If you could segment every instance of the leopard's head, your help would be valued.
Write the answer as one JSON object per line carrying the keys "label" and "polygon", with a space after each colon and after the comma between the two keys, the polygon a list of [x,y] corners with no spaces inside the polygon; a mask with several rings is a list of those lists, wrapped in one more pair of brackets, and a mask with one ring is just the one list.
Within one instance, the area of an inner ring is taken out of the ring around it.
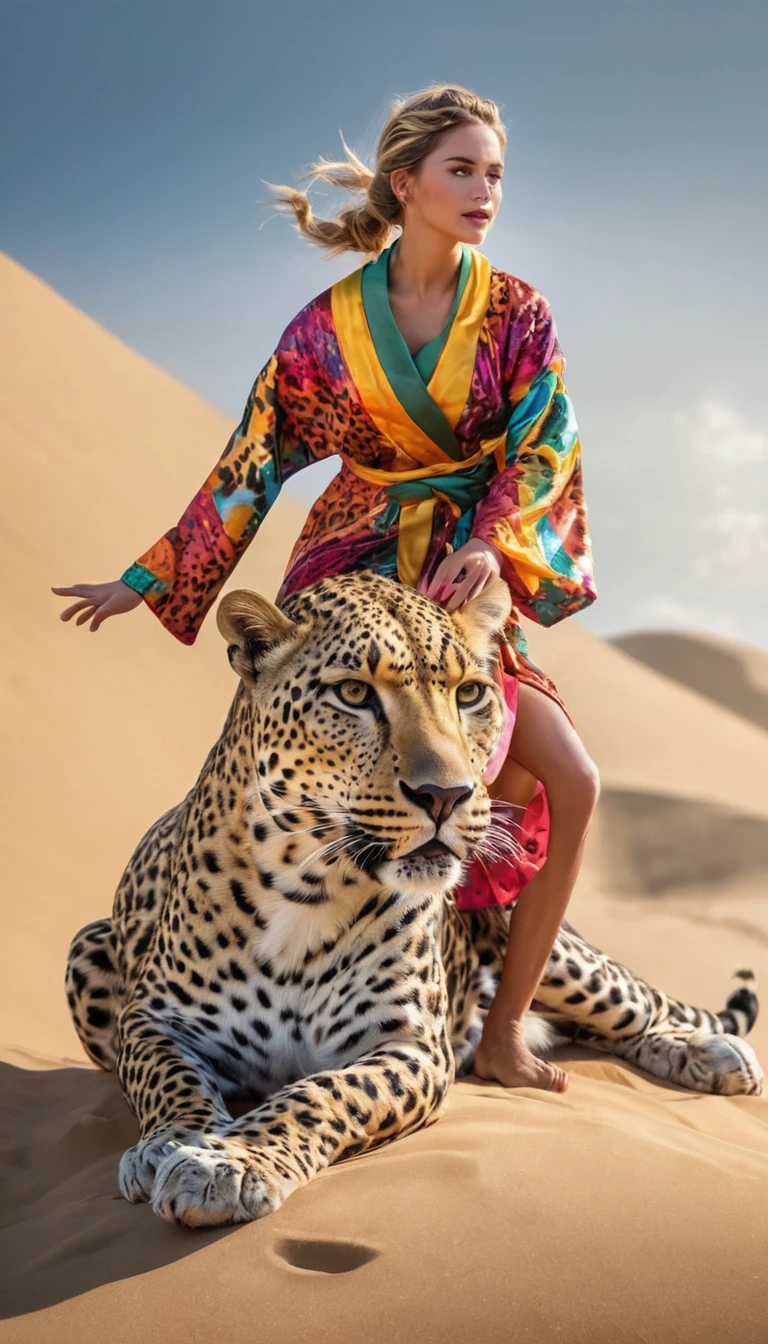
{"label": "leopard's head", "polygon": [[326,870],[333,866],[342,882],[353,869],[408,897],[449,890],[458,883],[491,821],[490,798],[481,777],[504,723],[504,698],[493,673],[512,600],[506,583],[497,578],[459,611],[451,612],[415,590],[365,570],[327,578],[284,599],[281,609],[256,593],[239,589],[222,598],[216,620],[251,705],[253,772],[259,803],[283,832],[292,832],[313,847]]}

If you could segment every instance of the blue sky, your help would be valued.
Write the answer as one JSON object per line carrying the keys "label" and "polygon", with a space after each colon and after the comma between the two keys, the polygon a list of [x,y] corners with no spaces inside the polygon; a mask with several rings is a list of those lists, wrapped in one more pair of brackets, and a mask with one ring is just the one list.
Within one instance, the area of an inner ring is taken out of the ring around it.
{"label": "blue sky", "polygon": [[[393,3],[378,8],[346,3],[261,6],[234,1],[4,0],[1,49],[0,247],[123,340],[238,421],[251,383],[295,311],[361,259],[324,260],[269,205],[264,181],[292,182],[317,155],[338,156],[340,134],[369,161],[391,98],[438,80],[462,83],[500,102],[509,137],[502,211],[483,248],[493,262],[539,288],[552,304],[567,362],[566,377],[580,427],[587,501],[600,597],[579,620],[600,636],[636,629],[684,628],[713,631],[768,649],[768,446],[763,393],[766,382],[766,172],[768,10],[763,3],[561,3]],[[301,474],[289,488],[309,504],[334,471],[323,464]],[[310,194],[320,215],[339,201],[320,184]],[[200,482],[179,481],[179,513]]]}

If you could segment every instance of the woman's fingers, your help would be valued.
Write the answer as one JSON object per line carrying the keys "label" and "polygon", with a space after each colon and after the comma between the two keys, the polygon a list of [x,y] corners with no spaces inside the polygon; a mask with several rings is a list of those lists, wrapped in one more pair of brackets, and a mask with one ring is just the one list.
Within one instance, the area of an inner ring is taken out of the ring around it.
{"label": "woman's fingers", "polygon": [[[92,613],[93,619],[90,627],[92,631],[98,630],[103,621],[116,613],[116,609],[108,602],[96,607]],[[84,621],[88,620],[89,614],[84,615]]]}
{"label": "woman's fingers", "polygon": [[[480,593],[486,585],[499,571],[489,549],[464,552],[462,547],[446,557],[438,567],[429,585],[419,589],[429,598],[444,605],[449,612],[455,611]],[[464,576],[460,582],[462,572]]]}
{"label": "woman's fingers", "polygon": [[452,611],[464,605],[478,595],[486,585],[489,575],[481,575],[479,579],[473,582],[468,579],[456,592],[450,602],[446,604],[446,610]]}
{"label": "woman's fingers", "polygon": [[97,609],[91,627],[92,632],[98,629],[104,620],[122,610],[122,608],[115,606],[110,599]]}
{"label": "woman's fingers", "polygon": [[468,572],[467,566],[468,562],[474,565],[475,561],[481,557],[471,553],[464,555],[461,548],[446,555],[438,566],[433,576],[426,595],[434,598],[437,591],[442,587],[446,588],[452,592],[456,581],[464,569]]}
{"label": "woman's fingers", "polygon": [[95,632],[107,617],[132,610],[141,605],[143,598],[120,579],[111,583],[95,585],[74,585],[68,588],[52,587],[51,591],[58,594],[78,596],[81,600],[72,604],[60,613],[60,619],[69,620],[75,616],[78,627],[91,621],[90,629]]}
{"label": "woman's fingers", "polygon": [[470,599],[472,595],[473,580],[467,579],[456,589],[448,601],[445,603],[445,607],[448,612],[452,612],[460,608]]}
{"label": "woman's fingers", "polygon": [[494,573],[492,566],[488,560],[481,554],[467,556],[462,567],[466,576],[458,586],[448,587],[436,597],[436,600],[443,601],[447,611],[452,612],[458,609],[481,592]]}
{"label": "woman's fingers", "polygon": [[[73,604],[60,613],[61,621],[67,621],[85,608],[92,608],[98,606],[97,594],[98,590],[97,585],[81,584],[65,587],[52,587],[51,591],[57,595],[78,597],[82,600]],[[77,624],[82,623],[78,620]]]}
{"label": "woman's fingers", "polygon": [[[453,585],[454,573],[452,569],[444,569],[443,566],[447,564],[444,560],[434,575],[426,590],[426,596],[434,600],[439,600],[438,595],[442,589]],[[462,566],[454,566],[456,575],[461,572]]]}
{"label": "woman's fingers", "polygon": [[451,566],[450,570],[441,574],[437,573],[431,587],[430,595],[437,601],[446,601],[456,590],[456,586],[463,571],[467,577],[468,571],[465,565],[459,563]]}
{"label": "woman's fingers", "polygon": [[70,619],[84,608],[92,608],[94,605],[92,599],[86,599],[70,606],[60,613],[60,619],[65,621]]}

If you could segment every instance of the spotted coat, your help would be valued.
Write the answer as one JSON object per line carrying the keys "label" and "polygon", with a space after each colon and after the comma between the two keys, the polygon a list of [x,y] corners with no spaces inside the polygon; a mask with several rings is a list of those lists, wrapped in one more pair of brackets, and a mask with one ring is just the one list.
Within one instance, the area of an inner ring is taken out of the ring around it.
{"label": "spotted coat", "polygon": [[[157,820],[137,846],[118,887],[111,917],[93,922],[74,936],[67,963],[67,999],[83,1045],[94,1062],[116,1072],[139,1125],[139,1140],[121,1159],[118,1184],[127,1200],[150,1202],[161,1217],[197,1226],[250,1220],[270,1211],[327,1165],[436,1121],[453,1078],[469,1069],[498,982],[509,930],[509,910],[458,911],[451,897],[467,859],[489,845],[514,845],[514,837],[495,820],[481,775],[502,725],[501,693],[491,672],[511,600],[502,579],[454,614],[414,591],[366,570],[325,579],[275,605],[243,589],[225,596],[216,615],[239,683],[223,728],[187,797]],[[597,950],[564,922],[525,1026],[530,1046],[541,1053],[554,1041],[580,1038],[682,1085],[708,1091],[760,1091],[762,1075],[750,1047],[738,1037],[751,1026],[757,1008],[749,971],[724,1012],[713,1014],[676,1002]],[[251,1107],[234,1119],[228,1104],[238,1097]]]}

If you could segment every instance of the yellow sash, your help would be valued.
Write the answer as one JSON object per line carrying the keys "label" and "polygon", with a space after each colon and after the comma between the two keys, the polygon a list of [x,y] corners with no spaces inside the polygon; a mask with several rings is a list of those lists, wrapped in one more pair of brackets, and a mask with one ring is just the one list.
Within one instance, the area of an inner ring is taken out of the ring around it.
{"label": "yellow sash", "polygon": [[[401,581],[416,588],[422,572],[431,541],[434,509],[437,497],[447,502],[456,517],[461,511],[455,502],[433,486],[431,495],[428,499],[400,501],[399,530],[397,552],[398,575]],[[464,462],[446,461],[435,465],[402,472],[392,472],[363,466],[342,452],[340,456],[346,465],[360,478],[382,486],[411,480],[430,479],[470,468],[491,453],[495,453],[498,471],[502,470],[505,462],[505,432],[493,439],[486,441],[476,453]]]}

